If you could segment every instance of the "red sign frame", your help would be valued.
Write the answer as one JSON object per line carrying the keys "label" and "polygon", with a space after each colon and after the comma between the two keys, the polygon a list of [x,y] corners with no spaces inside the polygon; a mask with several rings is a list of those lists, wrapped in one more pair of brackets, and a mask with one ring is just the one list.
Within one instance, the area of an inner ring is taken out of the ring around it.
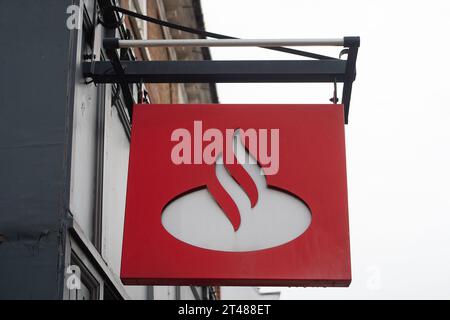
{"label": "red sign frame", "polygon": [[[310,105],[201,105],[138,105],[134,107],[121,272],[122,283],[129,285],[216,285],[285,286],[350,286],[351,276],[347,194],[344,119],[343,104]],[[161,214],[165,205],[179,194],[206,184],[211,174],[211,165],[176,165],[171,162],[171,152],[174,142],[170,141],[171,132],[177,128],[192,128],[192,122],[202,120],[204,128],[217,128],[221,130],[228,128],[280,128],[280,169],[276,175],[267,176],[267,184],[285,189],[305,200],[311,210],[312,222],[304,234],[285,244],[269,249],[246,252],[226,252],[204,249],[187,244],[171,236],[164,228],[161,222]]]}

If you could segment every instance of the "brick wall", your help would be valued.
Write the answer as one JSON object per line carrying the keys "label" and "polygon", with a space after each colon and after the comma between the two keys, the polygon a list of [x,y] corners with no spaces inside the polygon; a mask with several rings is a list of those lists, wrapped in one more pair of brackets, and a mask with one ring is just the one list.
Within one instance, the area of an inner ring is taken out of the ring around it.
{"label": "brick wall", "polygon": [[[213,103],[218,101],[217,96],[216,89],[214,84],[145,84],[152,103]],[[147,0],[147,11],[143,13],[149,16],[198,29],[204,29],[204,23],[199,0]],[[150,60],[203,60],[210,59],[210,54],[208,48],[187,47],[189,48],[147,48],[133,49],[138,60],[146,60],[146,54],[142,50],[146,50]],[[198,38],[195,35],[175,30],[159,27],[161,26],[147,22],[147,38],[152,39],[159,39],[172,38],[176,39],[191,38]],[[136,22],[126,16],[125,20],[127,27],[131,32],[134,38],[140,38],[137,34]],[[130,0],[121,0],[121,6],[125,8],[129,8]]]}

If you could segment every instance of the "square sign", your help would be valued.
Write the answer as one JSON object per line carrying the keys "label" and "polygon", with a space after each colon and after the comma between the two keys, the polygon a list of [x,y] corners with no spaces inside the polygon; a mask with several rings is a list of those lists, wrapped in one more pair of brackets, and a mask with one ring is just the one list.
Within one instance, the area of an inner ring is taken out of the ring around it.
{"label": "square sign", "polygon": [[272,286],[348,286],[351,281],[343,105],[201,105],[136,105],[134,109],[128,182],[121,273],[123,283],[129,285],[225,285]]}

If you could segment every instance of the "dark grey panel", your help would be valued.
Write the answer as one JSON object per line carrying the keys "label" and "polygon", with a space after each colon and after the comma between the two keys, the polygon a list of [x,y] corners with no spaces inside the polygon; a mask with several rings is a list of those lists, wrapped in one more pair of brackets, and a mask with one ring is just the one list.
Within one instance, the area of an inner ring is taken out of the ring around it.
{"label": "dark grey panel", "polygon": [[0,246],[0,299],[49,299],[58,298],[56,287],[62,283],[58,278],[56,254],[58,251],[58,235],[55,233],[46,234],[44,233],[40,235],[24,234],[16,234],[16,238],[11,238]]}
{"label": "dark grey panel", "polygon": [[0,5],[0,37],[3,43],[0,52],[0,232],[4,240],[0,245],[0,298],[60,298],[62,293],[62,283],[61,260],[63,248],[60,242],[67,195],[67,182],[69,170],[69,125],[70,111],[67,85],[69,78],[70,31],[66,28],[66,8],[73,2],[68,0],[1,0]]}

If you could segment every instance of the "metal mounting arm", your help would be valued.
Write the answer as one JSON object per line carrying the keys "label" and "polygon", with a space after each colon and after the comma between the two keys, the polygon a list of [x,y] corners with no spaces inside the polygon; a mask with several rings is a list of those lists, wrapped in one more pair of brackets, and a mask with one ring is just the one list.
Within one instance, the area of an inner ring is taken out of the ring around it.
{"label": "metal mounting arm", "polygon": [[344,83],[342,98],[345,110],[345,121],[347,125],[353,81],[356,76],[356,60],[360,41],[359,37],[346,37],[335,39],[246,39],[195,39],[173,40],[122,40],[114,38],[104,39],[104,48],[108,51],[114,51],[119,48],[123,48],[147,46],[238,46],[270,47],[291,46],[341,46],[346,47],[347,59],[297,60],[214,61],[98,61],[93,65],[87,62],[83,66],[84,76],[91,78],[96,83],[143,83],[239,83],[288,82],[311,83]]}

